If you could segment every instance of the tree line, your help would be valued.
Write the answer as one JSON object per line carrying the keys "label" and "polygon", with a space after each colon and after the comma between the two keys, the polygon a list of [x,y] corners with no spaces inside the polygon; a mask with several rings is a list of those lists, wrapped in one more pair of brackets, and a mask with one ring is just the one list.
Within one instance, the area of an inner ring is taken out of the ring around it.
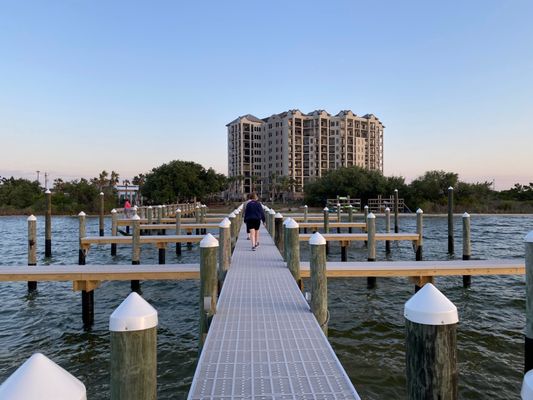
{"label": "tree line", "polygon": [[363,205],[370,199],[376,198],[380,195],[385,197],[394,194],[394,190],[398,189],[400,197],[411,210],[422,209],[426,212],[443,212],[447,210],[448,192],[449,187],[454,187],[454,202],[457,208],[475,212],[533,212],[533,182],[527,186],[516,184],[512,189],[496,192],[492,187],[492,182],[485,182],[469,183],[461,181],[457,173],[436,170],[428,171],[408,184],[403,177],[393,176],[388,178],[377,171],[368,171],[359,167],[347,167],[326,172],[322,177],[310,183],[305,186],[305,203],[312,206],[325,206],[327,198],[334,198],[338,195],[354,198],[360,198]]}
{"label": "tree line", "polygon": [[[155,168],[145,174],[141,173],[130,180],[125,179],[121,181],[118,173],[114,171],[110,173],[104,170],[96,177],[89,179],[82,178],[69,181],[65,181],[61,178],[55,179],[51,188],[52,194],[52,213],[57,214],[76,214],[82,210],[89,213],[95,213],[99,211],[100,203],[100,192],[104,193],[105,211],[109,212],[112,208],[121,207],[116,188],[117,184],[139,185],[145,204],[166,204],[176,202],[190,201],[194,199],[208,201],[216,195],[227,188],[228,180],[223,174],[217,174],[212,168],[206,169],[198,163],[175,160]],[[37,180],[33,181],[27,179],[10,177],[0,177],[0,214],[33,213],[44,213],[46,209],[45,190]]]}
{"label": "tree line", "polygon": [[[447,209],[448,187],[453,187],[456,207],[471,212],[533,212],[533,183],[526,185],[517,184],[511,189],[498,192],[492,189],[492,182],[469,183],[460,181],[457,173],[442,171],[428,171],[407,185],[403,177],[394,176],[388,177],[376,171],[368,171],[359,167],[348,167],[326,172],[323,176],[305,185],[305,203],[311,206],[325,206],[327,198],[334,198],[338,195],[361,199],[363,205],[371,198],[391,196],[396,188],[410,210],[421,208],[427,212],[441,212]],[[218,199],[221,193],[235,184],[235,178],[229,179],[223,175],[194,162],[174,160],[154,168],[150,172],[138,174],[131,181],[123,179],[122,184],[139,185],[144,204],[160,204],[198,200],[208,202]],[[60,178],[54,180],[52,188],[52,213],[75,214],[82,210],[91,213],[99,212],[100,192],[104,192],[106,213],[116,207],[121,207],[115,186],[121,182],[119,174],[114,171],[103,171],[92,179],[81,178],[65,182]],[[0,177],[0,214],[29,213],[44,213],[46,206],[44,190],[38,182],[26,179]],[[274,198],[284,191],[288,191],[295,184],[287,177],[277,177],[269,195]]]}

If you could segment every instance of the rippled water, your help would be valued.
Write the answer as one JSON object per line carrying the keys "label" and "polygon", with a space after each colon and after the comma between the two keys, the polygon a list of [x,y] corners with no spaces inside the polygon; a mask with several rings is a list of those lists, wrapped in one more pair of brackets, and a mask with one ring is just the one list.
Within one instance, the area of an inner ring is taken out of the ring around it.
{"label": "rippled water", "polygon": [[[72,291],[70,282],[39,283],[38,293],[28,297],[26,283],[0,283],[0,383],[34,352],[40,351],[83,381],[87,387],[89,399],[105,399],[109,397],[109,345],[108,320],[111,313],[130,292],[129,282],[105,282],[95,291],[95,325],[89,333],[82,330],[80,294]],[[458,346],[461,399],[502,399],[519,398],[523,367],[523,335],[525,320],[525,285],[523,276],[494,276],[490,277],[472,277],[472,288],[463,290],[461,277],[436,278],[436,284],[459,309]],[[329,279],[328,284],[331,319],[329,329],[331,343],[362,399],[405,399],[404,336],[403,305],[413,293],[413,285],[403,278],[380,278],[376,290],[367,290],[365,278],[357,279]],[[197,309],[198,283],[194,281],[163,282],[142,282],[143,296],[159,311],[158,346],[158,399],[185,399],[193,376],[197,354]],[[524,235],[533,228],[533,216],[472,216],[472,258],[524,258]],[[77,218],[59,217],[53,219],[53,258],[44,260],[44,219],[38,218],[38,264],[77,264]],[[0,265],[25,265],[27,261],[27,223],[25,217],[0,217]],[[424,259],[447,259],[447,218],[426,216],[424,224]],[[130,264],[131,248],[119,248],[117,257],[110,256],[109,246],[92,247],[86,264]],[[383,243],[378,243],[378,260],[414,260],[414,254],[410,243],[392,243],[392,254],[385,258]],[[167,263],[199,262],[199,254],[196,247],[177,257],[172,250],[167,252]],[[360,244],[353,244],[349,250],[349,260],[366,260],[366,249]],[[147,245],[142,252],[141,263],[157,263],[157,249]],[[461,258],[461,220],[458,216],[455,221],[457,258]],[[401,231],[415,232],[415,218],[400,218]],[[98,235],[98,220],[88,218],[87,235]],[[340,247],[332,244],[329,260],[340,260]],[[302,244],[302,259],[307,259],[308,247]],[[378,231],[383,228],[383,221],[378,219]]]}

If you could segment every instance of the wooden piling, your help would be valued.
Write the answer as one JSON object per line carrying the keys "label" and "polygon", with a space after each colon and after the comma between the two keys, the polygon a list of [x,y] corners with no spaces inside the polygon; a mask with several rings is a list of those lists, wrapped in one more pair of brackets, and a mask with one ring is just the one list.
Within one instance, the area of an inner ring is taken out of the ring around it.
{"label": "wooden piling", "polygon": [[[385,231],[386,233],[390,233],[391,224],[390,217],[390,208],[387,207],[385,210]],[[385,249],[387,254],[389,254],[391,251],[391,245],[390,240],[386,240],[385,243]]]}
{"label": "wooden piling", "polygon": [[[112,223],[111,232],[112,236],[117,236],[118,232],[118,218],[116,209],[112,209],[111,212]],[[111,246],[111,254],[112,256],[116,256],[117,251],[117,247],[116,243],[112,243]]]}
{"label": "wooden piling", "polygon": [[[375,216],[373,213],[369,213],[366,220],[367,224],[367,233],[368,237],[367,246],[367,255],[368,253],[367,260],[370,262],[376,262],[376,242],[375,237],[376,231]],[[372,289],[376,287],[376,277],[367,277],[367,288]]]}
{"label": "wooden piling", "polygon": [[[82,321],[85,329],[89,329],[94,323],[94,290],[81,290],[82,316]],[[78,265],[86,265],[86,254],[87,250],[82,246],[81,239],[86,237],[86,214],[82,211],[78,214],[79,222],[79,254]]]}
{"label": "wooden piling", "polygon": [[290,271],[301,291],[303,288],[303,283],[300,272],[300,255],[299,232],[299,226],[297,222],[293,219],[289,218],[285,224],[286,234],[286,255],[287,265]]}
{"label": "wooden piling", "polygon": [[52,240],[51,219],[52,209],[51,192],[48,188],[45,193],[46,201],[45,225],[45,257],[52,257]]}
{"label": "wooden piling", "polygon": [[310,253],[310,266],[311,288],[311,309],[321,328],[325,335],[327,336],[328,332],[328,324],[329,316],[327,300],[327,287],[326,264],[326,240],[319,232],[315,232],[311,237],[309,241]]}
{"label": "wooden piling", "polygon": [[[326,206],[323,210],[323,219],[324,233],[329,233],[329,208],[327,207]],[[330,243],[326,242],[325,246],[326,255],[330,254],[329,253],[329,244]]]}
{"label": "wooden piling", "polygon": [[[176,230],[175,234],[178,235],[182,234],[181,233],[181,224],[182,212],[180,208],[175,209],[175,218]],[[176,243],[175,249],[177,257],[178,256],[182,255],[181,243]]]}
{"label": "wooden piling", "polygon": [[[339,203],[338,202],[336,206],[337,208],[337,222],[341,222],[341,204]],[[340,227],[337,227],[337,233],[341,233]]]}
{"label": "wooden piling", "polygon": [[110,316],[109,324],[110,336],[110,400],[156,400],[157,396],[157,330],[158,318],[157,311],[140,296],[136,293],[131,293]]}
{"label": "wooden piling", "polygon": [[152,206],[148,206],[146,211],[147,213],[147,222],[148,224],[152,224],[153,222],[153,208]]}
{"label": "wooden piling", "polygon": [[233,253],[234,248],[237,240],[238,233],[236,230],[237,225],[236,218],[236,214],[232,211],[228,216],[228,218],[230,222],[230,226],[231,244],[231,252]]}
{"label": "wooden piling", "polygon": [[82,245],[81,240],[82,238],[86,237],[86,214],[82,211],[78,214],[79,224],[79,253],[78,264],[81,265],[85,265],[86,254],[85,250]]}
{"label": "wooden piling", "polygon": [[[140,218],[136,215],[132,217],[132,265],[140,265],[140,255],[141,251],[140,242]],[[131,280],[131,288],[132,292],[137,292],[135,293],[141,294],[141,288],[139,280]]]}
{"label": "wooden piling", "polygon": [[[350,203],[348,206],[348,221],[349,223],[353,223],[353,207]],[[352,227],[349,227],[348,231],[349,233],[353,233],[353,231]]]}
{"label": "wooden piling", "polygon": [[[30,215],[27,220],[28,224],[28,266],[37,266],[37,219],[34,215]],[[29,294],[37,290],[37,281],[28,281],[27,284]]]}
{"label": "wooden piling", "polygon": [[526,318],[525,341],[524,351],[525,355],[524,372],[527,372],[533,369],[533,231],[530,231],[525,238],[525,256],[526,278]]}
{"label": "wooden piling", "polygon": [[[471,248],[470,225],[470,216],[466,211],[462,217],[462,224],[463,230],[462,234],[463,248],[463,253],[462,260],[470,260],[471,256]],[[463,275],[463,288],[467,288],[471,286],[471,275]]]}
{"label": "wooden piling", "polygon": [[405,304],[404,313],[406,321],[406,367],[408,400],[414,400],[433,399],[454,400],[458,399],[457,334],[457,327],[458,319],[457,308],[439,291],[429,282]]}
{"label": "wooden piling", "polygon": [[[157,208],[157,224],[162,224],[162,223],[163,205],[158,205]],[[165,230],[159,230],[158,234],[163,235],[165,234]]]}
{"label": "wooden piling", "polygon": [[454,230],[453,219],[454,197],[454,189],[450,186],[448,189],[448,253],[453,255],[454,251]]}
{"label": "wooden piling", "polygon": [[199,326],[199,351],[201,352],[208,332],[210,320],[216,312],[216,308],[218,292],[217,277],[217,252],[219,245],[218,241],[209,233],[200,241],[200,286],[199,309],[200,313]]}
{"label": "wooden piling", "polygon": [[423,211],[419,208],[416,213],[417,219],[417,233],[419,236],[418,242],[416,244],[416,261],[422,261],[423,257]]}
{"label": "wooden piling", "polygon": [[104,231],[105,227],[104,226],[104,214],[105,206],[104,197],[105,197],[103,192],[100,192],[100,200],[99,219],[99,236],[104,236],[105,232]]}
{"label": "wooden piling", "polygon": [[274,228],[275,232],[274,241],[276,246],[281,254],[285,253],[284,252],[284,237],[283,222],[283,218],[282,214],[278,213],[275,214],[274,223]]}
{"label": "wooden piling", "polygon": [[398,217],[399,211],[399,196],[398,189],[395,189],[394,192],[394,231],[395,233],[399,233],[399,221]]}
{"label": "wooden piling", "polygon": [[231,223],[228,218],[224,218],[219,225],[219,232],[218,265],[218,275],[219,287],[221,290],[226,275],[231,263]]}
{"label": "wooden piling", "polygon": [[[201,219],[200,212],[200,207],[197,205],[195,208],[195,220],[196,224],[199,224]],[[195,233],[198,235],[200,234],[200,230],[201,229],[197,228]]]}
{"label": "wooden piling", "polygon": [[273,241],[275,241],[275,217],[276,213],[275,210],[271,209],[270,210],[268,215],[268,219],[269,223],[268,222],[269,228],[269,232],[271,236]]}

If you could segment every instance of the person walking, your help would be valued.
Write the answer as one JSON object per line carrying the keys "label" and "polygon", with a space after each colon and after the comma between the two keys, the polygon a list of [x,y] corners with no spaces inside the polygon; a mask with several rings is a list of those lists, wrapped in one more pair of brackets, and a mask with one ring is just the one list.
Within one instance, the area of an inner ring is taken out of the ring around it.
{"label": "person walking", "polygon": [[250,237],[253,251],[259,246],[259,230],[261,222],[265,223],[265,216],[262,204],[258,200],[257,194],[253,191],[249,196],[249,201],[246,205],[244,215],[244,221],[250,233]]}

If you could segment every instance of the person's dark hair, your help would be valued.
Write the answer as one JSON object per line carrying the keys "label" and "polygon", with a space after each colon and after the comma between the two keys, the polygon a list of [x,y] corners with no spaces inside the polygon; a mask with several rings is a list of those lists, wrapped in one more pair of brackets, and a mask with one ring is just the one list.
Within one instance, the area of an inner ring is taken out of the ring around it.
{"label": "person's dark hair", "polygon": [[250,201],[251,200],[257,200],[258,198],[257,194],[255,192],[251,192],[248,197]]}

